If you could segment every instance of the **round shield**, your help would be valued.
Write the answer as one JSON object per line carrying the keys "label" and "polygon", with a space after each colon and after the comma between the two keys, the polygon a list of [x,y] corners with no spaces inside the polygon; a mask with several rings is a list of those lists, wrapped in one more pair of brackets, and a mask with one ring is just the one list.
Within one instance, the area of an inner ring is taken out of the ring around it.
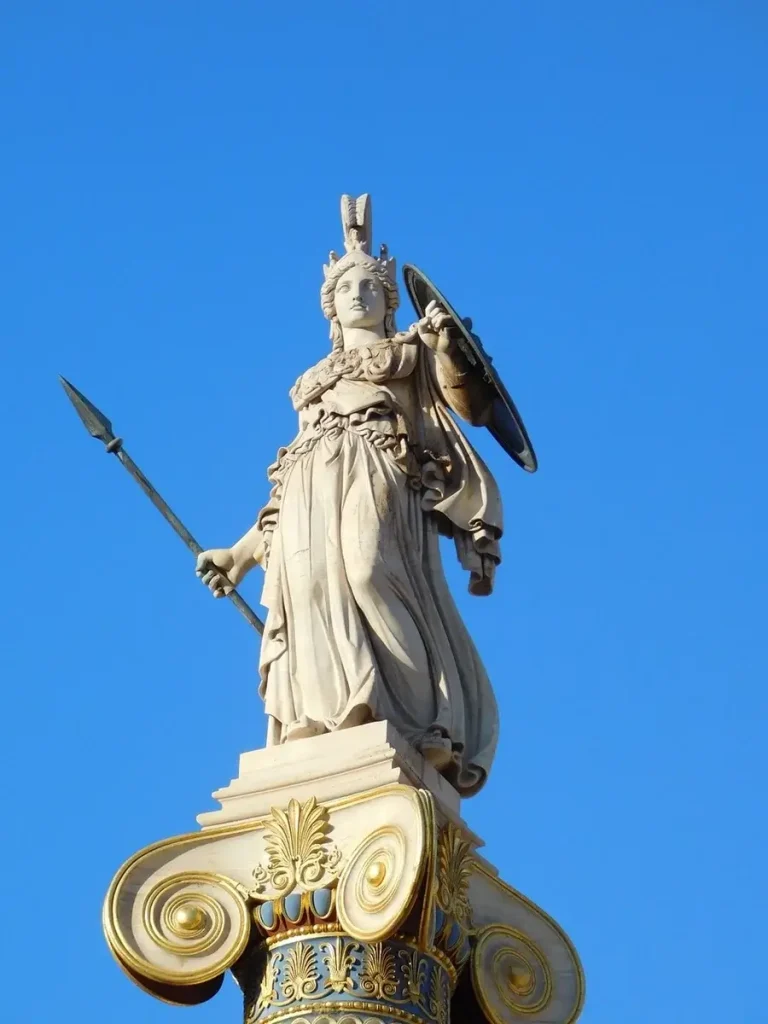
{"label": "round shield", "polygon": [[521,417],[510,395],[492,364],[492,359],[485,351],[479,337],[470,331],[471,321],[462,319],[434,284],[415,266],[406,264],[403,268],[403,275],[410,298],[420,318],[424,316],[427,305],[434,300],[452,317],[453,325],[449,329],[474,372],[478,373],[495,392],[488,429],[505,451],[525,470],[532,473],[538,468],[537,458]]}

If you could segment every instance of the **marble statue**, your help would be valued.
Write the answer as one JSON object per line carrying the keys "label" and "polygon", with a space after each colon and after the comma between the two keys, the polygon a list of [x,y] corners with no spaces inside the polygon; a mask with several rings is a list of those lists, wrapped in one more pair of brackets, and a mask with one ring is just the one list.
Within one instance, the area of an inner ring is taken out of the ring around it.
{"label": "marble statue", "polygon": [[268,470],[272,491],[254,526],[231,547],[203,551],[196,572],[217,598],[228,594],[256,564],[266,570],[262,602],[268,611],[260,659],[261,692],[268,717],[268,746],[387,719],[464,797],[475,793],[485,781],[493,759],[498,731],[497,707],[487,674],[449,591],[441,565],[439,535],[451,537],[473,595],[490,595],[500,554],[502,511],[497,485],[452,414],[473,425],[487,424],[493,395],[480,375],[474,374],[448,329],[450,317],[435,301],[409,330],[397,332],[394,317],[399,302],[394,263],[383,246],[378,257],[372,255],[370,199],[342,197],[345,256],[330,255],[321,292],[322,311],[330,322],[331,351],[299,378],[289,393],[298,416],[298,434]]}
{"label": "marble statue", "polygon": [[[197,816],[200,829],[154,842],[130,856],[113,875],[101,916],[107,945],[128,979],[167,1005],[196,1006],[216,996],[229,972],[242,990],[242,1024],[575,1024],[584,1004],[585,982],[577,951],[555,920],[508,883],[479,851],[484,843],[462,820],[461,798],[477,792],[489,773],[497,741],[497,709],[487,675],[447,587],[440,560],[439,536],[451,538],[474,595],[489,595],[500,556],[501,506],[495,482],[457,423],[484,426],[516,463],[534,473],[537,459],[517,410],[477,336],[421,271],[406,263],[402,276],[417,313],[417,323],[399,334],[393,318],[399,301],[394,266],[385,249],[372,256],[370,202],[344,196],[342,214],[346,254],[326,265],[320,303],[331,326],[331,352],[298,379],[291,392],[299,433],[269,469],[270,497],[251,528],[230,548],[203,550],[126,452],[107,417],[66,380],[61,381],[84,425],[126,469],[197,558],[197,574],[216,597],[228,597],[263,638],[259,675],[269,723],[267,747],[240,753],[236,777],[212,794],[219,806]],[[265,570],[263,623],[234,588],[256,564]]]}

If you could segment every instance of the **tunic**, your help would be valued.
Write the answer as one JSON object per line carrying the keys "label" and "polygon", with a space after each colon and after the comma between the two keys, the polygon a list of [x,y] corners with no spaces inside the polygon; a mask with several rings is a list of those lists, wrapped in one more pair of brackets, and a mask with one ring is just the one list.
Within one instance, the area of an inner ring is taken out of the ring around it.
{"label": "tunic", "polygon": [[258,520],[266,547],[266,574],[262,602],[268,610],[260,660],[261,691],[268,717],[268,744],[339,729],[374,719],[387,719],[418,749],[425,736],[435,732],[450,740],[454,758],[445,773],[464,796],[477,791],[485,780],[499,735],[496,704],[487,675],[449,591],[440,561],[439,534],[453,537],[459,559],[470,574],[470,592],[490,593],[502,529],[501,504],[495,481],[448,411],[449,390],[441,387],[434,356],[413,330],[373,345],[332,353],[300,378],[290,393],[299,417],[299,434],[270,467],[271,495]]}

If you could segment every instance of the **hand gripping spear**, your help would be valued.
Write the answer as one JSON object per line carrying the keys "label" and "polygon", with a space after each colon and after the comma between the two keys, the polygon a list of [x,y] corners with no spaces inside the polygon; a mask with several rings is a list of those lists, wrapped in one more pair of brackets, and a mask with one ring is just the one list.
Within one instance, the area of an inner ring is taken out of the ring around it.
{"label": "hand gripping spear", "polygon": [[[139,468],[124,450],[122,439],[114,435],[110,420],[67,380],[60,376],[60,381],[66,393],[90,435],[100,440],[105,444],[107,452],[115,455],[156,507],[195,556],[199,555],[203,549],[162,498]],[[243,616],[259,634],[263,634],[264,624],[234,588],[227,595]]]}

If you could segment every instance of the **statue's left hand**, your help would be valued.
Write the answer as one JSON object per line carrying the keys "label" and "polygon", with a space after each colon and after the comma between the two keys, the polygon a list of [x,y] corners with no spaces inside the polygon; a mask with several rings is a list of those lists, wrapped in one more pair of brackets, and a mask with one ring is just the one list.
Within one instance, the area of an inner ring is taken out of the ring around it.
{"label": "statue's left hand", "polygon": [[448,333],[448,329],[453,324],[453,318],[433,299],[425,309],[425,316],[417,323],[417,330],[420,338],[431,350],[437,353],[448,353],[453,347],[453,342]]}

